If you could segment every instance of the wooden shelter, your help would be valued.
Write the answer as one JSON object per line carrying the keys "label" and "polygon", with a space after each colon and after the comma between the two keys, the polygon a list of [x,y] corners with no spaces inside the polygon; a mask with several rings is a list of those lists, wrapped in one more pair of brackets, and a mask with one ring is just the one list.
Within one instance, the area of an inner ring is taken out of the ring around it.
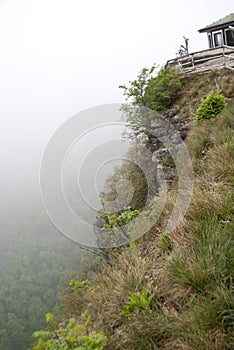
{"label": "wooden shelter", "polygon": [[232,13],[221,19],[199,30],[200,34],[206,32],[208,36],[209,49],[210,48],[214,48],[219,47],[224,45],[229,46],[234,46],[234,13]]}

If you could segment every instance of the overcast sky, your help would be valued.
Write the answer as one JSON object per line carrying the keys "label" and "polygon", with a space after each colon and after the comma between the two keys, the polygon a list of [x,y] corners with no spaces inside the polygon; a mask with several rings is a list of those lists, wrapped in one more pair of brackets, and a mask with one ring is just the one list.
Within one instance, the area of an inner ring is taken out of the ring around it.
{"label": "overcast sky", "polygon": [[82,0],[0,0],[0,114],[1,118],[0,141],[0,152],[2,171],[2,188],[10,181],[13,188],[15,182],[23,180],[27,183],[29,176],[37,176],[41,155],[50,137],[59,125],[76,113],[90,107],[102,104],[122,101],[122,93],[118,86],[134,79],[142,68],[151,66],[155,62],[161,65],[174,56],[183,42],[182,36],[186,35],[189,39],[190,52],[207,48],[207,39],[205,34],[199,34],[196,30],[234,11],[233,0],[200,0],[192,1],[146,0],[142,1],[134,0]]}

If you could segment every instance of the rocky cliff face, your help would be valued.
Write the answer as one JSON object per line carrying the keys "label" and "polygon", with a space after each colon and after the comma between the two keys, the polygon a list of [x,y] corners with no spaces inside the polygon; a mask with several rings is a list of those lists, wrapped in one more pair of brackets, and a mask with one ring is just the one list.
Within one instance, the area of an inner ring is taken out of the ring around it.
{"label": "rocky cliff face", "polygon": [[[158,193],[158,190],[161,185],[166,185],[168,190],[178,179],[178,169],[176,169],[175,161],[174,160],[181,149],[184,141],[193,123],[192,121],[188,122],[174,109],[172,109],[164,112],[163,114],[159,115],[151,122],[148,139],[146,142],[146,147],[151,151],[152,157],[146,158],[144,155],[144,146],[141,151],[143,155],[141,155],[144,171],[148,170],[151,174],[151,182],[148,186],[145,194],[143,194],[142,190],[139,186],[139,184],[147,180],[134,171],[134,176],[139,177],[138,186],[134,186],[134,187],[138,196],[147,198],[148,194],[148,189],[152,189],[152,183],[155,185],[154,194]],[[97,243],[99,247],[105,246],[103,241],[105,234],[103,230],[104,224],[109,224],[108,218],[102,215],[107,209],[105,208],[98,213],[97,220],[94,226],[94,231],[97,237]],[[134,209],[140,209],[139,207],[132,204],[131,201],[130,206]],[[126,240],[130,239],[125,232],[122,233]],[[103,195],[107,197],[111,193]],[[117,214],[124,212],[120,210]],[[115,182],[115,177],[113,177],[113,182]],[[130,171],[129,168],[124,170]],[[113,213],[117,211],[113,209]],[[124,172],[122,168],[124,178]],[[106,261],[110,261],[107,258]]]}
{"label": "rocky cliff face", "polygon": [[177,173],[173,159],[172,154],[174,154],[179,150],[181,145],[187,136],[189,130],[193,124],[193,121],[188,122],[184,122],[184,118],[174,110],[172,109],[166,111],[161,115],[151,122],[151,134],[147,142],[147,146],[153,153],[152,157],[152,161],[157,164],[158,173],[163,173],[164,181],[170,188],[177,178]]}

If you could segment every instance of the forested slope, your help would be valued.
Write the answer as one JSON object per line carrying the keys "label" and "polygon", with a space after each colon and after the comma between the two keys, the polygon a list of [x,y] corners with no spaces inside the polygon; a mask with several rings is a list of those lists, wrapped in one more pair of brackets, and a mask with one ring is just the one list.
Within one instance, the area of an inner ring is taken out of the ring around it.
{"label": "forested slope", "polygon": [[45,314],[50,310],[59,312],[62,294],[65,284],[71,277],[73,272],[76,273],[86,261],[89,261],[89,256],[82,256],[77,244],[65,238],[55,230],[44,213],[42,207],[35,204],[35,208],[19,207],[16,213],[9,213],[9,217],[0,223],[0,230],[1,234],[0,239],[0,262],[1,266],[0,275],[0,349],[9,350],[26,350],[30,345],[32,341],[32,333],[39,328],[45,326]]}

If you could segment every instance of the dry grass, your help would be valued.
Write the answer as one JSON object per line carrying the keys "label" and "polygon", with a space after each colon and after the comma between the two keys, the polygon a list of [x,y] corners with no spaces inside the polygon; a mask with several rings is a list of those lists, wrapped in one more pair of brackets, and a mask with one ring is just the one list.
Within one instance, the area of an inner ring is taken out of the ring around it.
{"label": "dry grass", "polygon": [[233,71],[226,69],[218,69],[209,72],[203,73],[186,75],[181,78],[183,82],[184,87],[182,93],[181,98],[177,106],[179,113],[183,118],[185,120],[192,120],[195,114],[195,112],[202,98],[207,96],[211,91],[221,91],[228,100],[234,98],[234,76]]}

